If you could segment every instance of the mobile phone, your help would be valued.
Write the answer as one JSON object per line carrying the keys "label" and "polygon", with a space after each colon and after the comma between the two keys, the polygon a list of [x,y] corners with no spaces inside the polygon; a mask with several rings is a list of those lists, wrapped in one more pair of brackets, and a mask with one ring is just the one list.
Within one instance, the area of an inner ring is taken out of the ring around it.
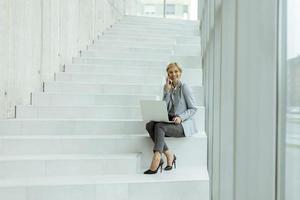
{"label": "mobile phone", "polygon": [[172,84],[172,80],[168,77],[170,76],[167,77],[168,83],[169,85]]}

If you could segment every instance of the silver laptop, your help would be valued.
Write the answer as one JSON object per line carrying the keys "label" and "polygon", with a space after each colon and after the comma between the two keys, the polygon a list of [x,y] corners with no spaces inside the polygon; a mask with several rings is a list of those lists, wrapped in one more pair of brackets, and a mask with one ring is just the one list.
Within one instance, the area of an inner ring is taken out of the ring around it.
{"label": "silver laptop", "polygon": [[153,100],[140,100],[140,104],[142,117],[144,121],[154,121],[158,122],[175,123],[174,121],[169,121],[168,116],[167,108],[166,103],[165,101]]}

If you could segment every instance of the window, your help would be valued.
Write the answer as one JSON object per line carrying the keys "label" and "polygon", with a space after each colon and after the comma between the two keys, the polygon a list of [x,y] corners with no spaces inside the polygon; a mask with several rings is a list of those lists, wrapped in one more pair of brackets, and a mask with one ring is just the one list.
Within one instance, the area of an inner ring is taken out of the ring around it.
{"label": "window", "polygon": [[280,161],[285,163],[285,184],[281,187],[284,188],[285,197],[281,197],[287,200],[299,200],[300,198],[300,124],[300,25],[299,27],[300,15],[299,11],[300,5],[300,0],[288,0],[283,2],[283,7],[285,7],[284,3],[286,2],[287,9],[283,11],[283,24],[286,24],[286,30],[283,30],[284,34],[286,31],[286,38],[282,38],[286,43],[287,48],[285,65],[283,68],[285,76],[285,81],[284,83],[286,91],[285,108],[286,112],[284,113],[285,117],[285,143],[284,147],[285,151],[285,159]]}
{"label": "window", "polygon": [[166,4],[166,14],[169,15],[175,15],[175,4]]}
{"label": "window", "polygon": [[155,15],[156,13],[156,11],[155,6],[151,5],[144,5],[144,14],[147,15]]}

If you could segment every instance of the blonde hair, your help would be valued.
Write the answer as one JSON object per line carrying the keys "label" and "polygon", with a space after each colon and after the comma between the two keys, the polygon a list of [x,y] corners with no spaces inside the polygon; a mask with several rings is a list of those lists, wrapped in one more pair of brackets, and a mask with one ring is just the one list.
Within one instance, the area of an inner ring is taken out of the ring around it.
{"label": "blonde hair", "polygon": [[182,73],[182,69],[180,65],[176,62],[171,62],[173,63],[169,63],[167,66],[166,70],[168,73],[168,70],[172,67],[177,67],[180,72],[181,73]]}

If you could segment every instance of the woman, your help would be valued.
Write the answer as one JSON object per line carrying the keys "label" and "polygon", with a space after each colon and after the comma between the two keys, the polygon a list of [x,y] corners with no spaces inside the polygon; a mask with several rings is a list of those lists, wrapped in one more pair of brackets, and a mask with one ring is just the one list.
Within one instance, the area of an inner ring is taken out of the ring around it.
{"label": "woman", "polygon": [[162,172],[162,167],[164,163],[162,157],[162,153],[166,156],[167,160],[167,166],[163,169],[168,170],[172,170],[173,164],[176,169],[176,156],[169,149],[164,140],[164,137],[187,137],[192,135],[197,132],[195,123],[192,117],[196,112],[197,109],[195,105],[195,101],[190,88],[185,84],[180,81],[182,70],[180,66],[175,62],[168,65],[166,70],[167,74],[166,82],[164,86],[163,96],[163,100],[166,101],[169,116],[169,120],[174,121],[174,124],[159,122],[155,122],[151,121],[146,124],[146,129],[154,143],[153,153],[154,153],[151,165],[149,170],[145,171],[144,174],[156,174],[160,167]]}

